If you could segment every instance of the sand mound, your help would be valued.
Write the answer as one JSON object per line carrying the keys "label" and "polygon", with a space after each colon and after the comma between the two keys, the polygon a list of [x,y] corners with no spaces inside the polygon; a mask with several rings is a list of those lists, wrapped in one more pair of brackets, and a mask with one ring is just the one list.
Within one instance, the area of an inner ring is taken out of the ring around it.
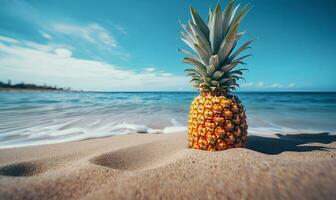
{"label": "sand mound", "polygon": [[103,166],[115,169],[124,170],[144,170],[151,169],[166,165],[177,160],[183,156],[184,152],[180,147],[186,146],[185,142],[182,140],[178,142],[172,141],[166,141],[156,142],[145,144],[139,145],[116,151],[114,151],[98,156],[91,160],[91,162],[97,165]]}

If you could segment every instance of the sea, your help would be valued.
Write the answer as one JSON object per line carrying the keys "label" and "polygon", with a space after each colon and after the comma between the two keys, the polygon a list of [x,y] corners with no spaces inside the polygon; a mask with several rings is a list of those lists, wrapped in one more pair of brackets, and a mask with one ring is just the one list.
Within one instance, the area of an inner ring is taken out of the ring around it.
{"label": "sea", "polygon": [[[75,141],[93,138],[128,134],[136,132],[143,134],[168,134],[176,132],[182,132],[186,130],[189,110],[191,101],[199,94],[195,92],[0,92],[0,148],[17,147]],[[336,93],[318,92],[238,92],[234,95],[239,96],[246,109],[249,128],[249,134],[273,135],[277,133],[336,132]]]}

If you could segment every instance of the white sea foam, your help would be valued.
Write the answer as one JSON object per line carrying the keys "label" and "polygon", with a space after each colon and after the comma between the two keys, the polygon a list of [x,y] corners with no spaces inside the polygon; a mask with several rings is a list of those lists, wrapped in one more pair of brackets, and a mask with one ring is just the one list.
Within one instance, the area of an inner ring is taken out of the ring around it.
{"label": "white sea foam", "polygon": [[[150,128],[146,125],[132,124],[124,122],[117,124],[107,124],[96,129],[88,129],[76,127],[70,127],[66,129],[60,130],[58,129],[64,125],[62,124],[54,125],[42,127],[34,127],[23,134],[21,133],[12,133],[13,138],[10,140],[6,140],[0,141],[0,148],[5,148],[27,146],[56,143],[65,142],[88,139],[92,138],[112,136],[117,135],[121,135],[134,133],[151,134],[167,134],[181,132],[185,132],[187,127],[179,126],[170,126],[159,129]],[[22,137],[26,135],[28,137]]]}
{"label": "white sea foam", "polygon": [[[149,134],[161,134],[182,133],[186,133],[187,127],[185,126],[169,126],[161,128],[151,128],[145,125],[137,124],[132,124],[124,122],[116,124],[114,123],[106,124],[97,128],[90,128],[70,127],[66,129],[59,129],[65,125],[69,125],[69,123],[46,126],[34,127],[24,132],[11,133],[14,137],[10,140],[4,140],[0,141],[0,148],[5,148],[27,146],[57,143],[75,141],[93,138],[102,137],[112,136],[117,135],[122,135],[134,133]],[[276,137],[276,133],[288,133],[307,132],[307,130],[302,130],[283,127],[254,127],[248,129],[249,135],[258,135],[270,137]],[[175,123],[175,125],[179,125],[181,123]]]}

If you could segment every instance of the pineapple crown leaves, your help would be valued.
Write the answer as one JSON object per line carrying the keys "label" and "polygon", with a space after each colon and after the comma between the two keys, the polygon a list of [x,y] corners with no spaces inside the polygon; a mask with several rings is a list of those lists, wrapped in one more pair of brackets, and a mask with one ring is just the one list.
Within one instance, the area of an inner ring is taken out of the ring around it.
{"label": "pineapple crown leaves", "polygon": [[192,76],[190,82],[194,83],[194,88],[207,91],[222,91],[226,93],[236,89],[240,85],[236,82],[241,79],[246,80],[242,77],[244,69],[236,69],[240,64],[247,65],[242,61],[246,58],[252,56],[249,54],[238,57],[241,53],[250,48],[250,44],[255,40],[248,41],[239,47],[237,47],[237,43],[246,32],[238,32],[239,26],[251,8],[251,4],[247,4],[240,9],[239,10],[240,5],[234,6],[235,0],[230,0],[222,13],[221,8],[218,2],[214,10],[209,8],[208,22],[205,22],[194,8],[190,5],[191,20],[186,25],[180,22],[183,30],[181,32],[181,40],[191,48],[192,52],[187,50],[179,49],[177,50],[188,56],[182,60],[195,67],[184,70],[188,76]]}

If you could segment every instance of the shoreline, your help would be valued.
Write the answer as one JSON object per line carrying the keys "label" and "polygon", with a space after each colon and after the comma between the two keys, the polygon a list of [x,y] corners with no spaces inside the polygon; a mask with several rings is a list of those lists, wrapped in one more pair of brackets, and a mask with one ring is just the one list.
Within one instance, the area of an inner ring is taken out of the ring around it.
{"label": "shoreline", "polygon": [[5,88],[0,88],[0,92],[70,92],[66,90],[59,90],[43,89],[21,89]]}
{"label": "shoreline", "polygon": [[[134,130],[128,133],[118,134],[112,135],[108,135],[92,137],[84,137],[80,139],[72,139],[54,140],[46,143],[44,142],[37,142],[38,140],[32,143],[26,140],[26,144],[24,143],[20,143],[12,144],[0,145],[0,150],[10,149],[27,148],[34,147],[45,146],[70,143],[79,142],[89,140],[102,139],[106,138],[131,135],[135,134],[146,135],[167,135],[180,133],[185,131],[180,129],[187,129],[187,127],[167,127],[162,129],[152,129],[148,132],[134,131]],[[301,130],[282,131],[256,130],[249,130],[248,137],[252,137],[275,138],[279,138],[279,134],[281,136],[285,134],[288,135],[285,137],[290,137],[291,135],[295,135],[299,133],[307,135],[322,135],[326,134],[331,137],[336,136],[336,132],[329,132],[317,131],[309,130],[311,131]],[[170,131],[163,131],[166,129],[173,129]]]}
{"label": "shoreline", "polygon": [[187,148],[185,132],[168,134],[131,134],[63,143],[7,149],[0,149],[0,195],[5,199],[133,199],[157,199],[161,198],[190,199],[198,198],[203,199],[275,199],[331,199],[336,193],[336,139],[335,134],[323,133],[312,134],[302,133],[295,133],[279,135],[275,138],[266,137],[259,135],[249,135],[247,148],[239,148],[213,153]]}
{"label": "shoreline", "polygon": [[82,92],[80,91],[69,90],[65,90],[55,89],[56,90],[50,89],[22,89],[6,88],[0,88],[0,92]]}

